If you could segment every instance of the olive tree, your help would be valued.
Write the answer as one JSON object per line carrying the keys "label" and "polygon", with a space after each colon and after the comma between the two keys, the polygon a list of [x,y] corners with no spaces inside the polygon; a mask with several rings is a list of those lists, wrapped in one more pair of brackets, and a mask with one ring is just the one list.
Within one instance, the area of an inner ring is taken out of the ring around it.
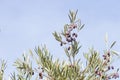
{"label": "olive tree", "polygon": [[[16,66],[16,71],[10,74],[10,80],[41,80],[39,79],[48,80],[107,80],[119,78],[119,73],[118,75],[119,68],[116,69],[115,67],[111,65],[112,63],[113,57],[119,57],[118,53],[115,52],[117,51],[112,50],[112,48],[115,44],[116,42],[114,41],[108,49],[105,49],[103,54],[102,55],[101,57],[100,52],[96,51],[94,48],[90,48],[88,52],[83,53],[83,56],[80,56],[76,54],[80,54],[81,45],[78,39],[79,34],[78,34],[82,29],[84,26],[85,25],[81,23],[80,19],[77,19],[77,12],[79,11],[73,12],[75,11],[69,11],[69,15],[68,16],[70,20],[70,23],[64,25],[63,30],[60,32],[56,32],[58,31],[53,32],[53,35],[56,40],[56,42],[57,40],[62,48],[63,46],[63,49],[65,53],[65,55],[68,59],[68,61],[63,60],[63,61],[58,60],[60,59],[53,60],[54,57],[53,56],[55,55],[51,55],[45,45],[41,47],[37,46],[34,50],[33,52],[31,49],[27,55],[26,53],[22,55],[22,58],[18,58],[14,63],[15,68]],[[6,62],[4,61],[3,60],[1,64],[0,75],[0,80],[2,80],[4,71],[6,67]],[[85,64],[83,69],[82,66],[81,61],[82,63],[81,57],[84,57],[86,60],[86,66]],[[106,37],[106,41],[107,43],[107,39]],[[34,65],[36,66],[33,66]]]}

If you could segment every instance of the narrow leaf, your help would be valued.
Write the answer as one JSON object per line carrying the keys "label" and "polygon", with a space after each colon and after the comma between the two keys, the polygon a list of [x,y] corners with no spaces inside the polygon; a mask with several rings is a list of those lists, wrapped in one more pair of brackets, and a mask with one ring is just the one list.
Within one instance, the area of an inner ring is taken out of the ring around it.
{"label": "narrow leaf", "polygon": [[120,56],[118,52],[113,50],[111,52],[116,55],[119,56]]}
{"label": "narrow leaf", "polygon": [[110,47],[110,49],[115,45],[116,41],[114,41]]}
{"label": "narrow leaf", "polygon": [[106,32],[105,37],[105,43],[108,43],[108,34]]}

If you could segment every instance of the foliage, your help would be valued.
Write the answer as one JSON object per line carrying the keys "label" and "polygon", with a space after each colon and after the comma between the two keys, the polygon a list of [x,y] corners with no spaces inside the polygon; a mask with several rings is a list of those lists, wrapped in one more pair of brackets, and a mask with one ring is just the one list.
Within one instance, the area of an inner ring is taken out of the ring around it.
{"label": "foliage", "polygon": [[30,80],[32,76],[34,73],[32,69],[32,64],[30,60],[28,55],[23,54],[23,61],[22,59],[18,59],[14,62],[14,66],[16,66],[16,69],[18,73],[17,74],[17,78],[15,72],[11,74],[11,80]]}
{"label": "foliage", "polygon": [[6,61],[5,60],[1,60],[0,69],[0,80],[4,79],[3,78],[4,72],[6,68]]}
{"label": "foliage", "polygon": [[[53,57],[45,46],[41,47],[36,47],[34,51],[29,50],[29,54],[23,54],[22,59],[18,58],[14,63],[14,65],[16,68],[16,72],[13,72],[10,77],[11,79],[12,80],[33,80],[31,79],[37,80],[41,79],[48,80],[107,80],[119,78],[119,74],[118,73],[119,69],[115,69],[114,66],[110,65],[112,64],[112,62],[114,54],[118,56],[119,56],[117,52],[113,51],[112,48],[115,44],[117,42],[113,42],[109,49],[104,50],[104,53],[101,58],[101,56],[100,53],[92,48],[91,47],[87,53],[83,53],[83,55],[86,60],[86,64],[84,68],[82,68],[81,60],[81,56],[80,58],[76,58],[77,54],[79,54],[79,51],[82,46],[79,44],[78,37],[78,33],[84,26],[78,18],[78,21],[76,17],[78,11],[75,12],[71,11],[70,12],[69,16],[70,22],[69,24],[65,24],[64,27],[63,31],[60,33],[59,33],[55,31],[53,34],[53,35],[55,38],[60,44],[60,46],[64,48],[65,55],[67,56],[68,60],[69,61],[60,61],[59,59],[55,60],[53,60]],[[0,77],[0,80],[2,80],[4,71],[6,67],[6,62],[4,61],[2,61]],[[107,36],[106,38],[106,43],[108,43]],[[34,61],[37,63],[33,63],[32,65],[32,61]],[[37,66],[33,66],[33,64],[35,65]],[[32,60],[31,58],[32,56]],[[36,79],[35,77],[36,75]],[[33,68],[34,67],[36,68]]]}

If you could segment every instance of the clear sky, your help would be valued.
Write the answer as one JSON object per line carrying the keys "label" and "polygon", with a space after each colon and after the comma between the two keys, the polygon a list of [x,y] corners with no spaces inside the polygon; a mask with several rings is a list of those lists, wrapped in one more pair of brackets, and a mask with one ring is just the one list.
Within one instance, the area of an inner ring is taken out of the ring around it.
{"label": "clear sky", "polygon": [[[105,49],[104,37],[106,32],[108,33],[110,43],[114,42],[112,41],[117,41],[117,43],[115,47],[114,48],[115,50],[120,51],[120,4],[120,0],[0,0],[0,31],[1,29],[0,36],[0,58],[5,59],[7,60],[8,64],[8,68],[13,68],[11,66],[16,58],[21,56],[23,52],[28,52],[30,48],[31,49],[33,50],[36,46],[38,46],[42,44],[46,44],[50,52],[56,57],[62,58],[65,57],[62,49],[52,35],[52,32],[57,31],[61,31],[64,25],[64,24],[69,22],[69,20],[68,16],[69,10],[77,10],[78,8],[78,18],[80,18],[82,22],[85,26],[81,32],[79,33],[80,37],[79,39],[82,45],[83,45],[81,53],[82,52],[87,52],[90,47],[94,46],[94,48],[103,53],[103,49]],[[119,62],[120,61],[116,62],[116,66],[120,66]],[[6,70],[10,71],[10,69]]]}

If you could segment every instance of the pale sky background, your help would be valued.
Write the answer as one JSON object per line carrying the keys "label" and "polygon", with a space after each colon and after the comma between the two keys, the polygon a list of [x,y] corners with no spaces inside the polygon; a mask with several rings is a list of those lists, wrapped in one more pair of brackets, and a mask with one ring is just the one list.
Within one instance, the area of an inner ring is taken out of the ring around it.
{"label": "pale sky background", "polygon": [[[8,67],[7,71],[10,72],[12,68],[11,66],[16,59],[21,56],[23,52],[28,52],[31,48],[33,51],[36,46],[41,46],[41,44],[46,44],[50,52],[57,58],[65,58],[65,56],[61,47],[59,47],[59,43],[55,40],[51,33],[55,31],[55,30],[60,32],[63,28],[64,24],[68,23],[69,21],[68,14],[70,9],[71,10],[77,10],[78,8],[78,18],[80,18],[82,22],[85,26],[81,32],[79,34],[80,38],[79,39],[82,45],[81,54],[88,51],[88,48],[93,47],[102,53],[105,48],[105,45],[104,38],[106,31],[108,34],[110,43],[114,42],[112,41],[117,41],[117,43],[114,48],[115,50],[120,51],[120,4],[120,0],[0,0],[0,30],[1,28],[0,37],[0,58],[7,60]],[[117,60],[115,65],[116,67],[120,66],[119,60],[118,62]]]}

